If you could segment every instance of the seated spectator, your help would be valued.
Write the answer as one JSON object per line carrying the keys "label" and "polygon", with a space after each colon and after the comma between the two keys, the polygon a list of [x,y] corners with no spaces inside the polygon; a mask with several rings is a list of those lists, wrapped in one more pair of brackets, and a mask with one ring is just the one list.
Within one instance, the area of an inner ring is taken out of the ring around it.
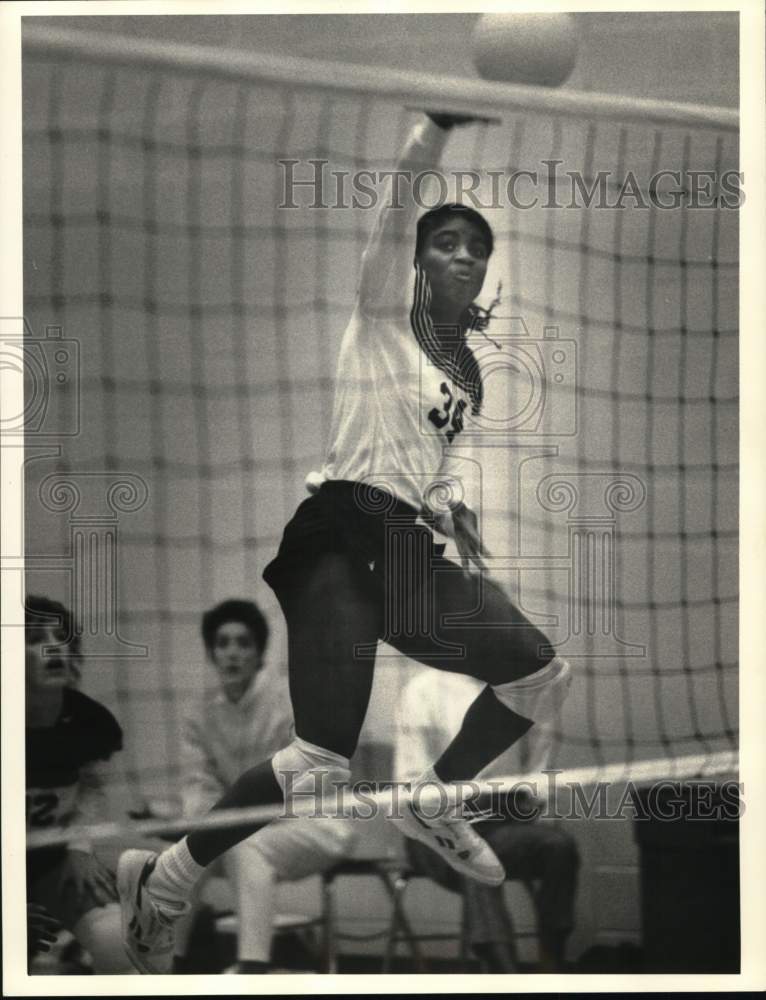
{"label": "seated spectator", "polygon": [[[504,795],[489,804],[500,812],[495,818],[478,821],[473,828],[489,843],[505,867],[508,880],[537,881],[534,900],[537,913],[541,971],[554,972],[564,969],[566,939],[572,930],[579,858],[574,838],[566,831],[546,820],[522,818],[534,815],[534,802],[517,791],[511,801]],[[414,677],[402,693],[396,751],[397,779],[410,782],[440,756],[460,728],[465,711],[482,688],[482,683],[469,676],[426,669]],[[414,871],[430,877],[445,889],[463,893],[467,910],[471,945],[475,954],[484,960],[491,972],[517,972],[512,940],[512,923],[504,901],[504,886],[492,887],[461,877],[425,844],[408,839],[405,846]],[[550,743],[550,729],[535,725],[509,750],[478,775],[477,781],[522,773],[535,773],[545,766]]]}
{"label": "seated spectator", "polygon": [[[106,787],[112,756],[122,748],[122,732],[112,713],[77,689],[79,651],[70,613],[61,603],[42,597],[31,596],[27,598],[25,640],[26,788],[27,830],[98,823],[106,819]],[[104,865],[88,842],[80,840],[60,846],[27,851],[27,874],[28,954],[30,961],[41,951],[48,950],[58,926],[68,930],[90,955],[95,973],[135,974],[121,943],[120,915],[113,872]]]}
{"label": "seated spectator", "polygon": [[[202,636],[208,660],[216,674],[217,690],[211,695],[201,696],[183,726],[181,791],[185,816],[202,816],[246,769],[275,753],[292,739],[292,722],[286,679],[262,665],[270,631],[257,605],[245,600],[227,600],[202,616]],[[342,818],[299,818],[276,820],[222,855],[223,870],[233,885],[239,926],[237,971],[244,973],[262,972],[268,969],[278,881],[295,881],[325,870],[349,855],[355,836],[353,821]],[[181,919],[176,935],[175,972],[190,971],[191,957],[186,954],[194,911]]]}

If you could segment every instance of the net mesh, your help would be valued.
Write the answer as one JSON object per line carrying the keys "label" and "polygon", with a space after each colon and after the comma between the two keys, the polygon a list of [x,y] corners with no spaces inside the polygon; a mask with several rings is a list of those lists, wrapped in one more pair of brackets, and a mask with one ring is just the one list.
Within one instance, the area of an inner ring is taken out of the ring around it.
{"label": "net mesh", "polygon": [[[125,788],[130,795],[167,794],[178,777],[178,728],[187,703],[207,680],[198,632],[201,612],[226,596],[252,596],[274,625],[270,668],[286,669],[281,613],[261,574],[326,447],[339,340],[353,306],[360,259],[375,212],[338,206],[336,171],[391,169],[415,115],[400,105],[349,92],[342,95],[192,74],[173,67],[142,68],[44,58],[30,45],[24,59],[25,316],[45,358],[56,328],[79,348],[79,379],[50,392],[44,417],[27,444],[59,442],[58,458],[28,456],[26,485],[28,590],[61,596],[85,617],[84,688],[113,707],[126,733]],[[498,126],[461,129],[450,141],[443,169],[497,171],[505,179],[516,170],[538,171],[538,181],[519,176],[518,199],[536,207],[515,208],[505,196],[485,211],[498,243],[484,290],[489,301],[502,281],[502,298],[489,332],[520,371],[488,371],[486,417],[482,426],[466,424],[463,452],[481,466],[480,511],[495,574],[573,664],[578,679],[556,729],[554,763],[573,767],[664,758],[670,773],[679,759],[737,748],[737,213],[723,206],[660,208],[648,198],[650,179],[665,169],[689,172],[737,170],[735,132],[513,113]],[[391,738],[391,711],[413,669],[383,650],[365,738]],[[112,516],[113,559],[104,582],[73,567],[83,517],[92,541],[105,533],[104,514]],[[322,166],[324,208],[311,206],[317,188],[295,189],[296,209],[283,209],[286,159],[303,180]],[[622,207],[571,205],[575,183],[569,171]],[[117,626],[109,633],[86,595],[108,585]],[[109,485],[125,477],[147,502],[108,506]],[[56,485],[76,479],[81,507],[52,503]],[[69,434],[73,391],[79,400],[79,425]],[[625,194],[626,175],[633,172],[635,193]]]}

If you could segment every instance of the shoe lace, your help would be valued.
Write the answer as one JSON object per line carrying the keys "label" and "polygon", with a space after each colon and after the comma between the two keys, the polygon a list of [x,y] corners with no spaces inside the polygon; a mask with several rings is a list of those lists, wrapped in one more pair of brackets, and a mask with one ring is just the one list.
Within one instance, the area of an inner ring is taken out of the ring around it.
{"label": "shoe lace", "polygon": [[472,825],[487,819],[492,819],[501,818],[500,813],[491,807],[487,807],[487,808],[472,810],[470,814],[464,817],[467,822]]}
{"label": "shoe lace", "polygon": [[178,918],[182,916],[190,910],[190,903],[159,898],[151,894],[150,898],[152,905],[149,913],[159,924],[164,929],[170,929]]}
{"label": "shoe lace", "polygon": [[472,825],[487,819],[499,818],[500,814],[496,810],[491,807],[485,808],[473,808],[453,817],[447,818],[445,822],[452,823],[465,823]]}
{"label": "shoe lace", "polygon": [[169,915],[158,908],[156,911],[156,917],[160,930],[169,931],[175,919],[175,915]]}

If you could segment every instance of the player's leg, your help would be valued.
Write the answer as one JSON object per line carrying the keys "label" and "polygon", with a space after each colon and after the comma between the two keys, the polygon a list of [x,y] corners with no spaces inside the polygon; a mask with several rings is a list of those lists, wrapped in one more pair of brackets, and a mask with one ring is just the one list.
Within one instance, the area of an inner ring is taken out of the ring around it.
{"label": "player's leg", "polygon": [[466,713],[461,729],[434,767],[435,777],[450,782],[471,779],[512,745],[535,723],[550,719],[565,698],[570,682],[570,666],[550,652],[548,640],[512,603],[499,585],[483,576],[466,577],[460,567],[448,560],[438,558],[433,560],[431,577],[420,582],[419,587],[432,587],[433,619],[416,635],[392,642],[410,656],[439,669],[471,675],[488,683]]}
{"label": "player's leg", "polygon": [[[358,645],[374,645],[379,629],[379,603],[367,571],[354,558],[342,553],[328,553],[318,556],[307,569],[295,577],[293,585],[279,594],[288,626],[289,682],[297,737],[271,759],[245,772],[215,805],[214,810],[253,806],[284,800],[286,794],[305,797],[349,780],[349,758],[354,752],[371,693],[374,660],[357,658]],[[168,971],[173,945],[172,923],[188,910],[188,897],[209,863],[253,833],[262,823],[251,823],[198,830],[156,857],[149,852],[129,851],[120,860],[117,880],[123,907],[126,947],[142,972]]]}
{"label": "player's leg", "polygon": [[[371,694],[375,660],[357,656],[357,647],[374,645],[379,629],[379,602],[369,570],[348,554],[331,552],[320,555],[306,572],[296,574],[293,585],[280,591],[279,596],[287,625],[288,639],[289,686],[297,739],[270,759],[242,774],[213,808],[217,810],[282,801],[287,791],[304,797],[307,791],[321,791],[319,777],[346,781],[349,771],[349,759],[354,753]],[[193,832],[188,839],[189,852],[198,864],[205,865],[253,832],[254,825]]]}
{"label": "player's leg", "polygon": [[[569,665],[546,652],[547,639],[510,601],[498,585],[481,577],[468,577],[453,563],[438,557],[432,561],[431,572],[418,579],[411,573],[387,584],[400,587],[400,597],[414,610],[432,606],[433,616],[411,635],[388,634],[387,639],[401,652],[439,669],[468,674],[488,683],[469,708],[460,729],[440,758],[417,779],[414,784],[434,783],[437,787],[473,778],[528,731],[533,722],[549,719],[563,699],[569,684]],[[416,803],[408,803],[396,821],[405,835],[423,842],[441,854],[460,873],[487,884],[498,885],[505,880],[505,868],[487,843],[471,828],[468,818],[455,811],[426,816]],[[442,788],[449,802],[459,792]]]}
{"label": "player's leg", "polygon": [[392,584],[413,609],[430,606],[433,610],[428,620],[420,620],[418,630],[400,638],[395,635],[388,641],[422,662],[441,670],[472,675],[495,687],[524,678],[546,666],[554,658],[548,639],[513,603],[500,585],[485,574],[467,574],[456,563],[442,557],[433,557],[430,563],[430,573],[404,575]]}
{"label": "player's leg", "polygon": [[279,594],[288,629],[289,681],[296,733],[302,739],[349,760],[355,751],[370,699],[374,670],[374,659],[361,654],[361,647],[374,648],[380,629],[380,596],[377,585],[367,567],[359,558],[342,552],[328,552],[318,558],[309,577],[297,580],[295,586]]}

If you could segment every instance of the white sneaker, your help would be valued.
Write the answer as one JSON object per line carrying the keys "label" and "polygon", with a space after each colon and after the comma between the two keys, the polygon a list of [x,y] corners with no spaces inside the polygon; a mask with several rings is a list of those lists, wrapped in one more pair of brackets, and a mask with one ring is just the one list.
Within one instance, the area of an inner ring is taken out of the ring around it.
{"label": "white sneaker", "polygon": [[122,937],[125,950],[136,969],[145,974],[169,974],[172,969],[174,946],[173,922],[190,910],[190,903],[160,904],[149,895],[145,885],[157,861],[157,854],[147,850],[127,850],[120,857],[117,869],[117,885],[122,917]]}
{"label": "white sneaker", "polygon": [[[454,869],[461,874],[488,885],[500,885],[507,879],[504,867],[488,843],[471,828],[470,820],[456,815],[452,811],[446,815],[435,818],[426,818],[408,801],[403,804],[401,815],[390,817],[406,836],[424,843],[435,851]],[[474,821],[484,817],[476,815]]]}

